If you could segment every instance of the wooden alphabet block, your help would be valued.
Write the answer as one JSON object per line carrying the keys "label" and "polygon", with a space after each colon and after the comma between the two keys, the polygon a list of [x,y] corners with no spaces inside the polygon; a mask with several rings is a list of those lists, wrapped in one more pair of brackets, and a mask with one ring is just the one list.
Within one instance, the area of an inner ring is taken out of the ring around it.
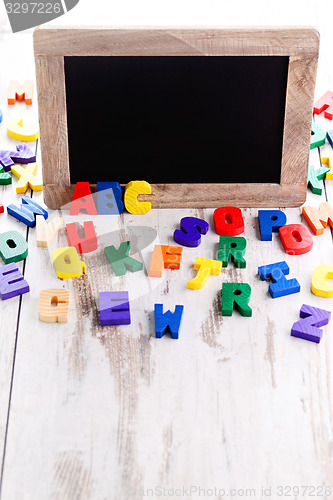
{"label": "wooden alphabet block", "polygon": [[285,213],[280,210],[258,210],[258,216],[260,233],[261,241],[272,241],[272,232],[278,232],[280,227],[284,226],[286,224],[287,220]]}
{"label": "wooden alphabet block", "polygon": [[25,259],[28,254],[28,245],[25,238],[18,232],[12,230],[0,234],[0,253],[1,257],[5,264],[8,264],[14,262],[18,262]]}
{"label": "wooden alphabet block", "polygon": [[119,214],[123,213],[124,209],[124,205],[122,199],[122,192],[120,184],[117,182],[97,182],[97,210],[99,215]]}
{"label": "wooden alphabet block", "polygon": [[8,185],[12,183],[12,179],[11,175],[7,172],[4,172],[4,168],[1,164],[0,169],[0,185]]}
{"label": "wooden alphabet block", "polygon": [[27,293],[30,291],[29,285],[22,274],[19,270],[16,263],[11,263],[0,267],[0,296],[2,300],[6,300],[13,297]]}
{"label": "wooden alphabet block", "polygon": [[112,268],[116,275],[117,276],[125,275],[128,268],[132,272],[136,272],[142,270],[143,264],[139,261],[129,256],[128,255],[130,248],[130,241],[126,241],[121,243],[118,249],[117,249],[112,245],[104,248],[104,252],[106,257],[111,265]]}
{"label": "wooden alphabet block", "polygon": [[179,269],[182,256],[182,248],[180,247],[164,245],[155,245],[150,265],[149,274],[150,277],[162,277],[163,269]]}
{"label": "wooden alphabet block", "polygon": [[191,289],[196,290],[203,288],[211,274],[216,275],[220,275],[222,267],[222,262],[218,260],[207,259],[205,258],[197,257],[194,264],[194,269],[198,271],[196,276],[194,279],[187,281],[187,288]]}
{"label": "wooden alphabet block", "polygon": [[329,130],[328,132],[327,130],[326,137],[327,139],[332,148],[333,148],[333,130]]}
{"label": "wooden alphabet block", "polygon": [[315,169],[313,165],[309,164],[308,177],[308,186],[314,194],[321,195],[322,193],[322,183],[319,182],[325,178],[325,175],[327,179],[327,173],[330,172],[330,168],[326,167],[322,167],[322,166],[316,169]]}
{"label": "wooden alphabet block", "polygon": [[85,211],[88,215],[97,215],[96,205],[95,205],[91,191],[89,182],[77,182],[70,207],[70,215],[78,215],[81,210]]}
{"label": "wooden alphabet block", "polygon": [[218,260],[222,262],[223,267],[228,267],[229,257],[230,255],[232,261],[237,268],[246,268],[246,262],[244,258],[247,243],[245,237],[238,237],[220,236],[218,255]]}
{"label": "wooden alphabet block", "polygon": [[9,105],[14,105],[18,99],[20,101],[25,100],[25,105],[30,105],[32,104],[34,84],[32,80],[28,80],[21,84],[15,80],[11,80],[9,84],[7,100]]}
{"label": "wooden alphabet block", "polygon": [[326,179],[328,180],[332,180],[333,178],[333,168],[332,170],[333,162],[333,152],[326,152],[325,154],[320,156],[321,163],[328,166],[326,167],[329,169],[326,174]]}
{"label": "wooden alphabet block", "polygon": [[310,144],[310,149],[313,149],[321,146],[325,144],[326,137],[326,133],[319,125],[314,122],[313,121],[312,126]]}
{"label": "wooden alphabet block", "polygon": [[30,227],[35,227],[36,223],[35,216],[42,215],[46,220],[48,217],[48,212],[44,209],[37,203],[33,199],[28,196],[24,196],[21,200],[21,207],[14,206],[16,205],[11,204],[7,206],[7,212],[12,216],[18,220],[24,223]]}
{"label": "wooden alphabet block", "polygon": [[309,305],[303,304],[300,311],[300,317],[304,318],[294,323],[291,329],[291,336],[314,342],[319,343],[322,337],[323,331],[320,327],[328,324],[331,316],[331,312],[326,310],[314,307]]}
{"label": "wooden alphabet block", "polygon": [[39,138],[40,134],[38,122],[28,127],[23,127],[23,118],[13,118],[8,122],[7,127],[7,134],[11,137],[17,140],[25,142],[34,142]]}
{"label": "wooden alphabet block", "polygon": [[327,298],[333,297],[333,285],[329,282],[325,280],[333,280],[333,265],[327,264],[321,264],[315,268],[312,274],[311,281],[311,290],[313,294],[319,296]]}
{"label": "wooden alphabet block", "polygon": [[78,233],[77,223],[66,224],[66,228],[69,246],[75,247],[78,253],[87,253],[95,251],[98,247],[97,242],[97,238],[93,221],[85,221],[83,224],[84,236],[81,238]]}
{"label": "wooden alphabet block", "polygon": [[300,287],[299,283],[296,278],[287,280],[284,276],[289,274],[289,267],[285,261],[283,261],[260,267],[258,269],[258,274],[262,281],[270,279],[273,282],[269,286],[268,290],[272,298],[276,298],[300,292]]}
{"label": "wooden alphabet block", "polygon": [[155,304],[154,309],[155,331],[155,338],[162,338],[166,331],[169,331],[172,339],[179,339],[179,330],[181,322],[184,309],[184,305],[176,305],[174,313],[169,310],[163,314],[163,304]]}
{"label": "wooden alphabet block", "polygon": [[20,165],[16,164],[11,167],[11,172],[19,179],[16,187],[16,191],[18,194],[27,192],[28,187],[35,191],[40,191],[43,189],[43,185],[41,181],[37,179],[35,175],[37,170],[37,163],[29,163],[25,168]]}
{"label": "wooden alphabet block", "polygon": [[57,274],[60,279],[69,279],[81,276],[82,274],[86,274],[86,267],[85,263],[81,261],[74,247],[62,247],[64,248],[59,248],[53,251],[52,256],[52,260]]}
{"label": "wooden alphabet block", "polygon": [[44,322],[51,323],[57,322],[60,323],[64,323],[68,322],[69,312],[69,301],[70,295],[69,291],[62,289],[45,289],[40,292],[39,299],[38,314],[39,320]]}
{"label": "wooden alphabet block", "polygon": [[51,243],[53,239],[63,225],[63,218],[59,217],[55,217],[47,224],[44,217],[40,215],[36,215],[36,224],[37,246],[40,247],[48,247]]}
{"label": "wooden alphabet block", "polygon": [[201,219],[194,217],[183,217],[180,222],[180,230],[175,230],[173,236],[174,241],[179,244],[188,247],[196,247],[200,245],[201,241],[201,236],[207,233],[209,229],[209,224],[205,221]]}
{"label": "wooden alphabet block", "polygon": [[308,223],[310,227],[315,235],[322,235],[328,223],[333,229],[333,210],[328,202],[322,202],[317,209],[313,207],[309,206],[303,206],[302,210],[302,214]]}
{"label": "wooden alphabet block", "polygon": [[251,295],[251,288],[249,284],[245,283],[222,283],[222,316],[231,316],[235,308],[242,316],[248,317],[252,317],[252,308],[248,305]]}
{"label": "wooden alphabet block", "polygon": [[244,232],[244,222],[241,210],[236,207],[219,207],[214,212],[214,218],[215,230],[218,235],[223,236],[236,236]]}
{"label": "wooden alphabet block", "polygon": [[313,241],[310,233],[307,227],[302,224],[290,224],[284,226],[279,229],[279,236],[282,244],[286,253],[292,255],[297,255],[304,254],[308,252],[312,249],[313,245]]}
{"label": "wooden alphabet block", "polygon": [[127,291],[110,291],[108,292],[100,292],[99,296],[100,310],[100,322],[101,326],[112,325],[125,325],[131,323],[130,308],[129,299],[129,295]]}
{"label": "wooden alphabet block", "polygon": [[132,214],[144,214],[148,213],[151,209],[151,202],[143,202],[138,200],[138,196],[141,194],[151,194],[151,186],[148,182],[144,181],[132,181],[127,184],[125,188],[124,201],[125,207],[128,212]]}
{"label": "wooden alphabet block", "polygon": [[25,164],[30,163],[36,163],[36,156],[30,149],[27,144],[23,143],[16,146],[16,151],[12,151],[2,150],[0,152],[0,162],[6,172],[8,172],[11,170],[11,166],[15,163]]}
{"label": "wooden alphabet block", "polygon": [[324,117],[329,119],[332,120],[333,116],[333,92],[329,90],[325,92],[323,96],[317,100],[314,104],[313,112],[318,115],[324,112]]}

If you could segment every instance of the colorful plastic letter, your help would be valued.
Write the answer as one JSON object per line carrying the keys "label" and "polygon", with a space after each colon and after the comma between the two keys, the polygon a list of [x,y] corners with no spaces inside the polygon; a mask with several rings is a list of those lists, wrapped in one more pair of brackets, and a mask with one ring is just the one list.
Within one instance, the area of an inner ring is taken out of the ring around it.
{"label": "colorful plastic letter", "polygon": [[187,281],[187,288],[195,290],[201,289],[206,283],[208,279],[211,274],[216,275],[220,275],[222,267],[222,262],[218,260],[207,259],[205,258],[197,257],[194,264],[194,269],[198,271],[196,276],[194,279]]}
{"label": "colorful plastic letter", "polygon": [[19,270],[16,263],[11,263],[0,267],[0,296],[2,300],[6,300],[13,297],[26,293],[30,291],[29,286],[27,282],[22,274]]}
{"label": "colorful plastic letter", "polygon": [[124,209],[124,205],[122,199],[122,192],[120,184],[117,182],[97,182],[97,210],[99,215],[119,214],[123,213]]}
{"label": "colorful plastic letter", "polygon": [[16,146],[16,151],[12,151],[2,150],[0,152],[0,163],[4,168],[6,172],[11,171],[11,166],[15,163],[25,164],[30,163],[36,163],[36,156],[27,145],[28,144],[23,143]]}
{"label": "colorful plastic letter", "polygon": [[162,277],[163,269],[179,269],[182,256],[182,249],[181,247],[162,245],[155,245],[150,265],[149,276],[152,277]]}
{"label": "colorful plastic letter", "polygon": [[130,310],[129,299],[129,295],[127,291],[111,291],[109,292],[100,292],[99,296],[100,310],[100,323],[102,326],[111,325],[125,325],[131,323]]}
{"label": "colorful plastic letter", "polygon": [[325,175],[327,179],[327,173],[330,172],[330,168],[326,167],[322,167],[322,166],[316,169],[315,169],[313,165],[309,164],[308,175],[308,186],[314,194],[321,195],[322,193],[322,185],[319,181],[323,180],[325,177]]}
{"label": "colorful plastic letter", "polygon": [[327,298],[333,297],[333,285],[325,280],[333,279],[333,265],[325,264],[321,264],[315,268],[312,274],[311,281],[311,290],[313,294],[319,296]]}
{"label": "colorful plastic letter", "polygon": [[53,251],[52,256],[52,260],[57,274],[60,279],[69,279],[81,276],[82,274],[86,274],[86,267],[85,263],[81,261],[74,247],[62,247],[64,248],[59,248]]}
{"label": "colorful plastic letter", "polygon": [[120,244],[119,248],[117,249],[112,245],[104,248],[104,252],[113,270],[117,276],[125,275],[128,268],[132,272],[136,272],[142,270],[143,264],[139,261],[133,258],[128,256],[130,248],[130,241],[127,241]]}
{"label": "colorful plastic letter", "polygon": [[0,185],[8,185],[12,183],[12,179],[11,175],[7,172],[4,172],[4,168],[1,164],[0,169]]}
{"label": "colorful plastic letter", "polygon": [[22,203],[20,207],[14,206],[16,205],[11,204],[7,206],[7,212],[12,216],[18,220],[24,223],[30,227],[34,227],[36,224],[35,215],[42,215],[46,220],[48,217],[48,212],[32,199],[28,196],[24,196],[21,200]]}
{"label": "colorful plastic letter", "polygon": [[62,289],[48,289],[40,291],[39,300],[38,312],[39,320],[44,322],[51,323],[56,323],[54,322],[63,323],[68,322],[69,310],[69,301],[70,295],[69,291]]}
{"label": "colorful plastic letter", "polygon": [[97,211],[96,208],[91,191],[89,182],[77,182],[73,196],[70,208],[70,215],[78,215],[81,210],[85,210],[87,214],[92,215],[97,215]]}
{"label": "colorful plastic letter", "polygon": [[201,241],[201,235],[207,233],[209,229],[209,224],[205,221],[201,219],[194,217],[183,217],[180,222],[180,230],[175,230],[173,236],[174,241],[179,244],[188,247],[196,247],[200,245]]}
{"label": "colorful plastic letter", "polygon": [[325,144],[326,134],[326,133],[319,125],[314,122],[312,124],[311,134],[310,145],[310,149],[313,149],[321,146]]}
{"label": "colorful plastic letter", "polygon": [[35,191],[40,191],[44,188],[42,182],[35,177],[35,174],[37,170],[37,163],[29,163],[25,168],[20,165],[16,164],[11,167],[11,171],[19,180],[16,187],[16,191],[18,194],[27,192],[28,187]]}
{"label": "colorful plastic letter", "polygon": [[300,287],[299,283],[296,278],[287,280],[284,276],[289,274],[289,267],[285,261],[276,263],[259,267],[258,270],[259,275],[262,281],[270,279],[273,282],[269,286],[268,290],[273,299],[275,298],[300,292]]}
{"label": "colorful plastic letter", "polygon": [[317,209],[313,207],[309,206],[303,206],[302,210],[302,214],[308,223],[312,230],[315,235],[322,235],[328,223],[333,229],[333,210],[328,202],[322,202]]}
{"label": "colorful plastic letter", "polygon": [[215,230],[218,235],[223,236],[236,236],[244,232],[244,222],[241,210],[236,207],[219,207],[214,212],[214,218]]}
{"label": "colorful plastic letter", "polygon": [[172,339],[179,339],[179,330],[182,318],[184,307],[183,305],[176,305],[174,314],[169,310],[163,314],[163,304],[155,304],[154,308],[155,330],[155,338],[162,338],[166,331],[169,331]]}
{"label": "colorful plastic letter", "polygon": [[287,220],[285,213],[280,210],[258,210],[258,216],[260,233],[261,241],[272,241],[272,232],[278,232],[280,227],[284,226],[286,224]]}
{"label": "colorful plastic letter", "polygon": [[286,253],[292,255],[297,255],[304,254],[308,252],[312,249],[313,245],[313,240],[309,231],[307,227],[302,224],[290,224],[284,226],[279,229],[279,236],[283,246]]}
{"label": "colorful plastic letter", "polygon": [[144,214],[148,213],[151,209],[151,203],[144,201],[138,201],[138,196],[142,194],[151,194],[151,186],[148,182],[144,181],[131,181],[125,186],[124,203],[127,211],[132,214]]}
{"label": "colorful plastic letter", "polygon": [[4,213],[4,206],[0,201],[0,213]]}
{"label": "colorful plastic letter", "polygon": [[326,152],[325,155],[321,155],[320,157],[321,163],[327,165],[328,169],[329,169],[326,174],[326,179],[328,180],[332,180],[333,178],[333,168],[332,170],[333,162],[333,152]]}
{"label": "colorful plastic letter", "polygon": [[222,283],[222,316],[231,316],[235,308],[242,316],[248,317],[252,317],[252,310],[248,304],[250,299],[251,293],[251,288],[249,284],[245,283]]}
{"label": "colorful plastic letter", "polygon": [[93,251],[97,249],[97,238],[93,221],[85,221],[83,224],[84,233],[84,237],[81,238],[78,233],[77,224],[75,223],[66,224],[66,228],[69,246],[75,247],[78,253],[88,253]]}
{"label": "colorful plastic letter", "polygon": [[234,264],[237,268],[246,268],[246,262],[244,258],[244,255],[246,251],[246,247],[247,243],[245,237],[238,237],[220,236],[218,255],[218,260],[222,262],[223,267],[228,267],[229,257],[231,254],[231,259]]}
{"label": "colorful plastic letter", "polygon": [[34,85],[32,80],[27,80],[22,84],[12,79],[9,83],[8,95],[7,100],[9,105],[15,105],[16,99],[20,101],[25,100],[26,105],[32,105],[33,91]]}
{"label": "colorful plastic letter", "polygon": [[36,224],[37,246],[40,247],[48,247],[59,230],[63,225],[63,218],[59,217],[55,217],[47,224],[44,217],[40,215],[36,215]]}
{"label": "colorful plastic letter", "polygon": [[23,127],[23,118],[12,118],[7,125],[7,134],[11,137],[17,140],[25,142],[31,142],[35,141],[39,138],[40,134],[39,127],[38,123],[32,125],[28,127]]}
{"label": "colorful plastic letter", "polygon": [[300,317],[304,318],[294,323],[291,329],[291,336],[319,343],[322,337],[323,331],[320,327],[328,324],[331,316],[331,312],[326,310],[314,307],[309,305],[303,304],[300,311]]}
{"label": "colorful plastic letter", "polygon": [[332,147],[333,149],[333,130],[329,130],[328,132],[327,130],[326,137],[329,143]]}
{"label": "colorful plastic letter", "polygon": [[313,112],[318,115],[322,113],[324,110],[324,117],[329,119],[332,120],[333,116],[333,92],[331,91],[326,91],[324,95],[319,98],[314,104]]}
{"label": "colorful plastic letter", "polygon": [[27,243],[25,239],[21,234],[16,231],[7,231],[7,232],[0,234],[0,255],[6,265],[13,262],[18,262],[25,259],[28,254],[28,247]]}

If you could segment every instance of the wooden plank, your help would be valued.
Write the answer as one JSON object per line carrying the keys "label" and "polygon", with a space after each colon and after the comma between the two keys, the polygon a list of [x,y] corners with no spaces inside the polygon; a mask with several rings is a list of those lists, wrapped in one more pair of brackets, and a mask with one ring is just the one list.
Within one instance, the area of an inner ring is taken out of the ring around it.
{"label": "wooden plank", "polygon": [[[8,107],[6,100],[9,82],[10,78],[22,82],[28,79],[35,80],[33,68],[33,59],[31,37],[26,36],[14,37],[6,34],[1,40],[0,63],[2,68],[6,68],[5,76],[0,81],[0,108],[3,112],[3,121],[0,127],[0,133],[1,149],[16,151],[16,146],[19,142],[9,137],[6,131],[6,125],[10,119],[16,116],[21,116],[29,123],[37,120],[37,110],[35,106],[28,106],[23,102]],[[0,462],[2,467],[7,428],[7,419],[8,407],[10,402],[13,373],[16,350],[17,332],[17,327],[21,302],[20,296],[4,301],[0,301],[1,319],[0,338]],[[18,180],[14,177],[11,185],[0,187],[0,201],[5,207],[5,211],[0,217],[1,233],[11,230],[17,231],[26,238],[28,234],[27,226],[17,221],[7,213],[7,205],[11,203],[19,205],[22,195],[16,195],[15,188]],[[18,267],[22,273],[24,269],[24,262],[19,262]],[[29,147],[34,151],[37,143],[30,143]],[[19,66],[15,61],[22,60]]]}
{"label": "wooden plank", "polygon": [[[85,255],[88,271],[87,276],[66,282],[57,279],[50,263],[50,250],[35,247],[35,234],[30,230],[26,275],[33,285],[31,294],[23,297],[3,480],[2,498],[115,499],[124,497],[145,498],[169,488],[176,497],[176,488],[219,488],[230,494],[230,488],[255,489],[256,496],[261,497],[261,487],[272,487],[272,498],[277,497],[278,485],[330,486],[333,471],[330,444],[332,437],[332,416],[331,324],[324,328],[324,335],[320,346],[290,337],[291,324],[297,320],[302,302],[329,309],[329,301],[310,294],[310,279],[315,265],[331,260],[332,242],[329,229],[315,239],[313,251],[301,256],[286,256],[276,233],[272,242],[260,242],[256,209],[244,209],[247,269],[237,269],[229,265],[219,277],[211,277],[203,291],[186,290],[186,281],[194,276],[193,263],[196,255],[215,259],[219,240],[214,232],[213,210],[187,210],[153,210],[146,216],[94,217],[99,243],[98,251]],[[162,280],[148,278],[146,271],[115,278],[103,254],[103,245],[123,240],[136,233],[132,227],[151,227],[158,235],[141,253],[147,270],[154,243],[173,244],[172,231],[179,227],[179,218],[188,215],[204,218],[212,225],[198,249],[185,249],[180,271],[166,271]],[[98,323],[98,292],[110,289],[129,289],[131,298],[132,324],[127,327],[100,327]],[[46,325],[37,320],[38,296],[40,289],[58,285],[70,290],[72,302],[69,325]],[[296,277],[302,285],[301,294],[272,300],[267,292],[268,285],[256,276],[257,266],[286,259],[290,267],[290,277]],[[253,318],[243,318],[236,313],[231,318],[221,317],[221,285],[223,281],[245,281],[251,284]],[[154,339],[152,310],[154,302],[163,302],[171,311],[178,302],[186,306],[179,340]],[[287,209],[288,223],[304,223],[299,209]],[[315,204],[325,200],[325,193],[320,197],[308,192],[307,204]],[[63,246],[68,242],[62,230],[53,246]],[[310,151],[310,161],[318,162],[318,151]],[[198,495],[198,490],[191,489],[192,496]],[[92,217],[79,216],[81,221]]]}
{"label": "wooden plank", "polygon": [[[23,299],[11,409],[3,487],[3,496],[71,499],[77,490],[82,498],[118,498],[122,496],[143,498],[142,492],[159,485],[178,488],[188,484],[209,488],[216,484],[227,489],[240,485],[260,491],[263,480],[275,487],[279,484],[328,484],[333,465],[328,457],[331,433],[329,425],[323,427],[323,419],[331,419],[332,379],[330,363],[330,327],[325,327],[322,343],[318,346],[290,337],[291,324],[297,320],[302,302],[324,308],[323,300],[309,292],[312,269],[332,254],[332,243],[329,231],[315,241],[314,251],[297,257],[286,255],[276,234],[271,242],[259,242],[256,210],[244,209],[247,269],[236,269],[231,265],[218,277],[211,277],[203,290],[197,292],[186,288],[186,281],[194,276],[193,265],[196,255],[216,259],[218,238],[214,231],[211,210],[153,210],[145,216],[79,216],[80,221],[94,219],[99,243],[98,251],[84,256],[88,271],[87,276],[64,282],[57,279],[50,262],[50,251],[33,245],[33,234],[27,277],[32,283],[32,292]],[[173,244],[172,233],[179,225],[179,217],[188,215],[201,217],[210,222],[211,229],[197,249],[184,249],[180,271],[165,271],[162,280],[147,277],[147,271],[154,243]],[[142,252],[146,271],[118,277],[114,275],[103,254],[103,245],[126,240],[138,226],[155,229],[157,236]],[[70,319],[68,325],[45,325],[37,320],[38,293],[41,289],[55,286],[69,288],[71,295]],[[129,290],[131,301],[132,324],[125,327],[99,327],[98,292],[112,290]],[[257,277],[257,266],[286,259],[290,267],[290,277],[296,277],[303,287],[300,294],[274,300],[267,294],[268,285]],[[221,317],[221,286],[223,281],[250,283],[252,290],[253,318],[243,318],[235,312],[231,318]],[[184,304],[185,310],[179,341],[154,339],[153,305],[160,302],[173,311],[175,304]],[[301,222],[300,209],[288,209],[288,223]],[[54,245],[58,247],[68,244],[63,230]]]}
{"label": "wooden plank", "polygon": [[319,34],[310,27],[290,27],[290,31],[286,32],[285,28],[273,27],[211,27],[207,26],[194,28],[184,27],[180,28],[174,27],[117,27],[89,26],[65,27],[46,26],[34,31],[34,37],[35,51],[37,55],[65,56],[65,55],[80,56],[112,55],[116,56],[127,55],[158,55],[209,55],[213,53],[217,55],[239,55],[240,53],[252,55],[295,55],[314,56],[318,53],[319,43]]}

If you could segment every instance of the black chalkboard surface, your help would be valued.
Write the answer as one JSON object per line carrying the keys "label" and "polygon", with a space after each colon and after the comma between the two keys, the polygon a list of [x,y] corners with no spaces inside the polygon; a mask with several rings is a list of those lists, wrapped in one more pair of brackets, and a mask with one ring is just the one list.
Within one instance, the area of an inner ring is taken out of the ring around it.
{"label": "black chalkboard surface", "polygon": [[[280,177],[289,56],[205,56],[185,57],[155,56],[81,57],[69,56],[64,58],[70,171],[71,184],[81,181],[97,182],[115,180],[123,184],[136,179],[143,179],[151,183],[236,183],[280,183]],[[87,148],[91,143],[91,150],[87,155]]]}
{"label": "black chalkboard surface", "polygon": [[124,188],[129,181],[144,180],[151,184],[151,194],[138,194],[138,201],[150,201],[152,208],[213,208],[225,205],[244,207],[273,207],[300,206],[306,198],[313,102],[319,46],[319,34],[314,28],[302,27],[132,27],[45,27],[35,30],[34,43],[43,175],[44,201],[49,208],[59,208],[71,202],[76,181],[88,181],[93,192],[98,181],[118,181]]}

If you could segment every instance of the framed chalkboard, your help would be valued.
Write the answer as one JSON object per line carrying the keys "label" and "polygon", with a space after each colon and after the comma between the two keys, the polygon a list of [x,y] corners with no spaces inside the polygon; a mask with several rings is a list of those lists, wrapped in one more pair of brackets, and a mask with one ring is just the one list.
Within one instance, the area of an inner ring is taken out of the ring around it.
{"label": "framed chalkboard", "polygon": [[311,28],[219,29],[163,29],[53,28],[36,29],[34,36],[45,202],[50,208],[59,208],[71,200],[75,182],[89,181],[93,189],[98,181],[117,181],[124,185],[133,180],[145,180],[152,185],[152,194],[141,199],[151,201],[153,207],[216,207],[224,205],[251,206],[297,206],[305,201],[312,117],[312,110],[319,41],[318,33]]}

